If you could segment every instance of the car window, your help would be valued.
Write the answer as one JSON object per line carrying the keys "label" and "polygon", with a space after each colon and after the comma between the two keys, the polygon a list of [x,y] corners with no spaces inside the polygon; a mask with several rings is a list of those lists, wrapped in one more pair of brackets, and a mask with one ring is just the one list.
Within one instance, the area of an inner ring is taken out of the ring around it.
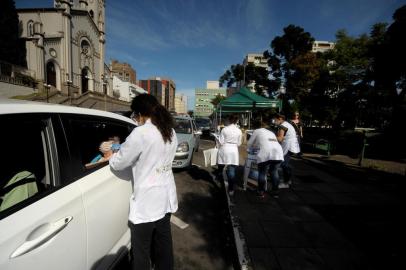
{"label": "car window", "polygon": [[179,119],[175,119],[175,129],[176,133],[191,134],[192,132],[192,130],[191,121],[187,119],[181,119],[177,118]]}
{"label": "car window", "polygon": [[63,116],[64,121],[69,127],[69,137],[68,135],[69,146],[71,149],[77,166],[74,174],[76,177],[80,177],[101,167],[106,165],[109,157],[119,144],[123,143],[134,127],[128,123],[117,120],[94,116]]}
{"label": "car window", "polygon": [[49,117],[26,115],[17,115],[1,116],[0,120],[3,126],[8,128],[0,132],[0,139],[3,143],[2,147],[3,153],[7,156],[3,159],[0,174],[0,219],[18,210],[42,197],[47,192],[55,186],[54,181],[54,174],[52,171],[54,159],[50,150],[50,137],[52,137],[52,125]]}

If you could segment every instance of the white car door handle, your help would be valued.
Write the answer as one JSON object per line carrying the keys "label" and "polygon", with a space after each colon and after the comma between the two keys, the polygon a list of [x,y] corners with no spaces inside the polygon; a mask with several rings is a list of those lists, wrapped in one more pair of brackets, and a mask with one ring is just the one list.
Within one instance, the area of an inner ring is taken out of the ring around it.
{"label": "white car door handle", "polygon": [[[34,231],[33,235],[35,235],[35,237],[28,237],[27,241],[24,243],[13,252],[10,256],[10,258],[15,258],[24,254],[25,254],[42,245],[51,239],[58,233],[66,227],[67,225],[73,218],[72,216],[68,216],[68,217],[63,218],[53,223],[40,226],[39,228],[45,228],[45,232],[41,233],[40,235],[36,236]],[[30,238],[35,238],[31,240]]]}

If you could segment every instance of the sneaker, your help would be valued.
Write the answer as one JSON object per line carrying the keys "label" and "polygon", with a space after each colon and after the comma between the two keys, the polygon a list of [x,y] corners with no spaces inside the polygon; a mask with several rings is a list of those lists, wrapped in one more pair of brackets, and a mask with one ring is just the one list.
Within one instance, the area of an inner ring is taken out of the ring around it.
{"label": "sneaker", "polygon": [[292,185],[292,181],[290,179],[287,184],[291,186]]}
{"label": "sneaker", "polygon": [[278,187],[280,189],[289,188],[289,184],[285,183],[280,183]]}
{"label": "sneaker", "polygon": [[257,193],[257,197],[261,198],[261,199],[265,197],[265,192],[263,191],[258,191]]}
{"label": "sneaker", "polygon": [[234,191],[232,190],[233,191],[228,191],[229,196],[234,196]]}

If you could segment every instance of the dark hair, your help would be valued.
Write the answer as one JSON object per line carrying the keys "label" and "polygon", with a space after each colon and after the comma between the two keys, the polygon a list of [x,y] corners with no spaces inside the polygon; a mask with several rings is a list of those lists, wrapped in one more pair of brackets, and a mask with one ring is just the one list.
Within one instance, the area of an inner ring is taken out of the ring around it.
{"label": "dark hair", "polygon": [[236,114],[232,114],[230,115],[229,115],[228,119],[230,124],[234,124],[237,123],[237,122],[239,118]]}
{"label": "dark hair", "polygon": [[285,120],[286,119],[284,114],[282,113],[276,113],[274,116],[275,118]]}
{"label": "dark hair", "polygon": [[141,116],[150,117],[152,123],[157,127],[161,134],[165,143],[168,141],[171,142],[172,133],[172,129],[174,126],[174,122],[171,114],[167,111],[165,107],[160,104],[154,96],[147,94],[142,94],[135,97],[132,102],[131,107],[135,114],[140,114]]}

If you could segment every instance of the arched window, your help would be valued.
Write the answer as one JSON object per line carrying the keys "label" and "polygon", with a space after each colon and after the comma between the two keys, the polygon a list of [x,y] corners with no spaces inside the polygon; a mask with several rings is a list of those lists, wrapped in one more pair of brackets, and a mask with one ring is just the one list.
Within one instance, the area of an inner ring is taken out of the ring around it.
{"label": "arched window", "polygon": [[31,19],[29,22],[28,20],[27,27],[27,36],[29,37],[33,36],[34,32],[33,26],[33,22]]}
{"label": "arched window", "polygon": [[81,77],[82,94],[88,91],[89,89],[89,81],[88,72],[87,68],[84,68],[83,70],[82,68]]}
{"label": "arched window", "polygon": [[47,82],[47,84],[56,87],[56,71],[54,63],[50,61],[50,62],[47,63],[46,68],[46,72],[47,78],[46,76]]}

